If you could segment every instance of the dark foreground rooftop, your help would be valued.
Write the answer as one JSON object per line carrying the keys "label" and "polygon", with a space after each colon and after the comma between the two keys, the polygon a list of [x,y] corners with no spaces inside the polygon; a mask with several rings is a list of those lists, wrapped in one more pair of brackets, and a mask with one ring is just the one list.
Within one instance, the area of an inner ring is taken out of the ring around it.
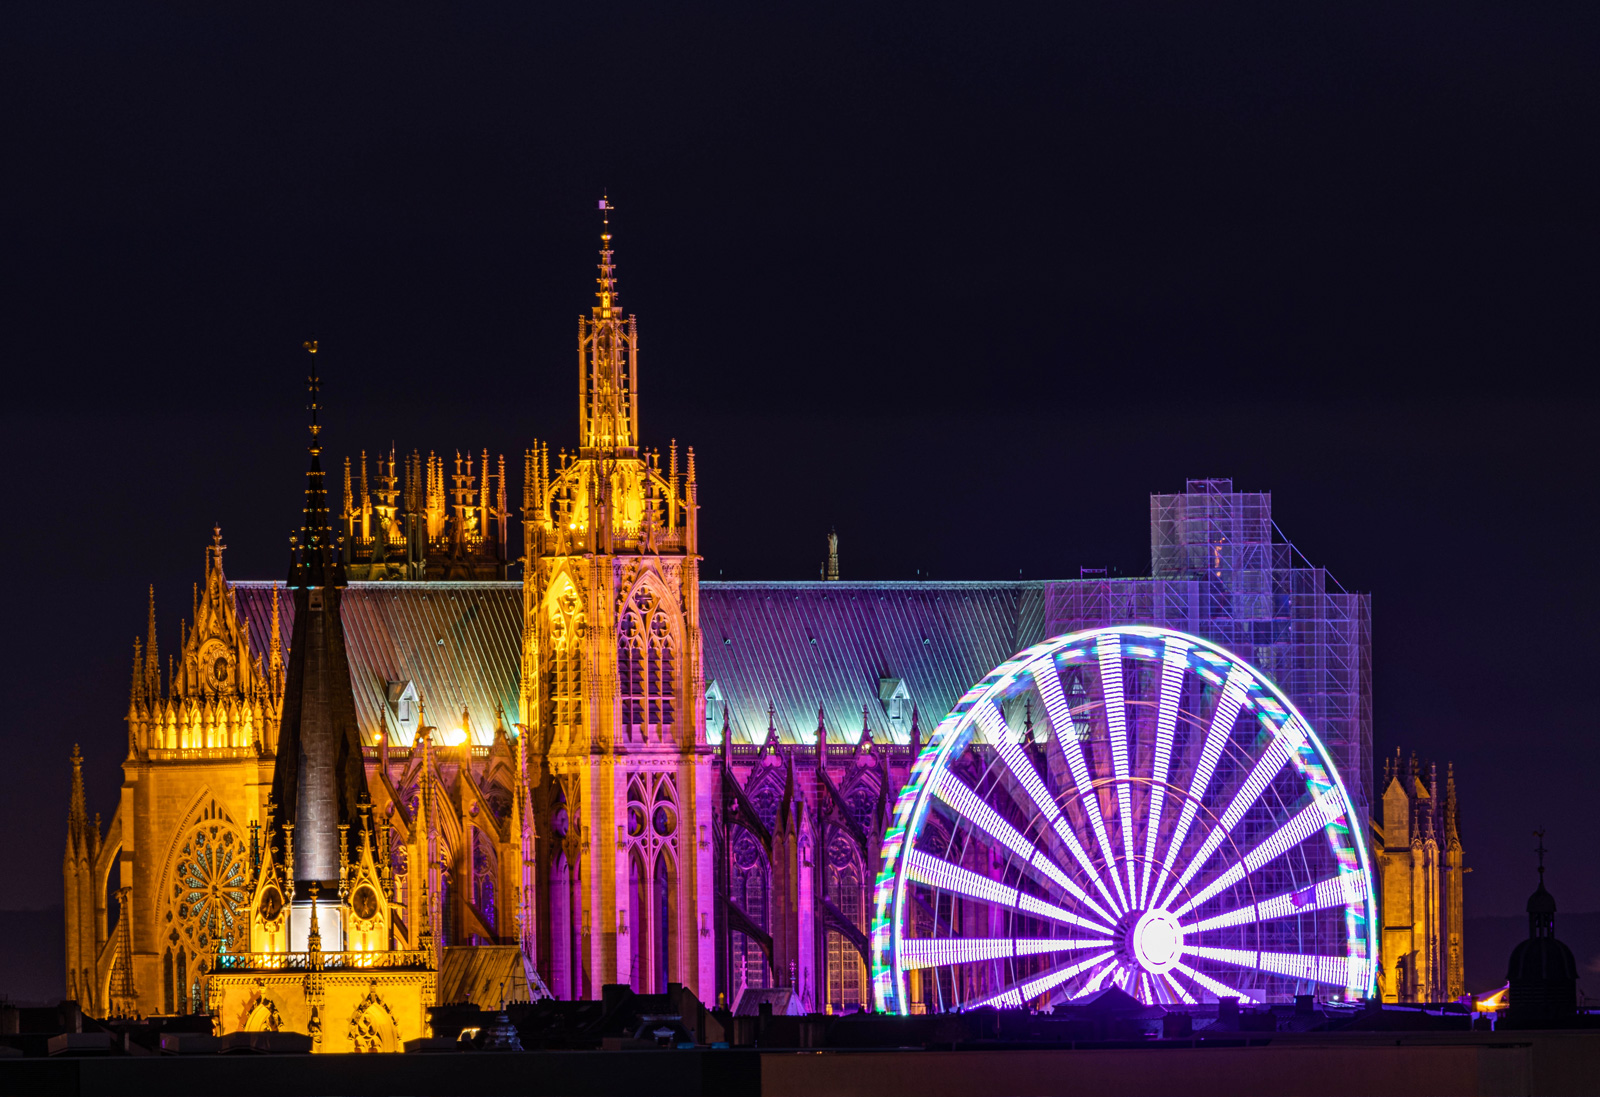
{"label": "dark foreground rooftop", "polygon": [[1198,1097],[1214,1094],[1427,1095],[1600,1093],[1600,1033],[1568,1032],[1393,1034],[1284,1034],[1223,1040],[1160,1041],[1134,1046],[984,1050],[869,1050],[847,1051],[728,1049],[495,1052],[388,1055],[184,1055],[28,1058],[0,1058],[0,1093],[105,1095],[226,1094],[236,1097],[299,1094],[575,1095],[826,1094],[869,1097],[1028,1094],[1181,1094]]}

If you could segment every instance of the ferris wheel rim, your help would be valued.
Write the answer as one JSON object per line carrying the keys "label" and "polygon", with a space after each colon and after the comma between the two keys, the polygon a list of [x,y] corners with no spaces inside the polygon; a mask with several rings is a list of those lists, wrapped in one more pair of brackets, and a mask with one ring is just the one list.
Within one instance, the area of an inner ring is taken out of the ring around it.
{"label": "ferris wheel rim", "polygon": [[[902,930],[911,866],[922,859],[924,871],[944,872],[913,847],[936,800],[961,795],[950,757],[982,731],[1015,778],[1028,784],[1016,762],[1023,752],[994,702],[1026,678],[1050,711],[1050,722],[1066,758],[1073,759],[1060,717],[1078,715],[1063,704],[1056,656],[1064,652],[1099,659],[1101,693],[1113,774],[1087,781],[1087,765],[1073,767],[1073,781],[1059,801],[1040,785],[1028,791],[1039,813],[1029,824],[1040,836],[1039,845],[1016,863],[1031,874],[1053,830],[1073,855],[1042,871],[1083,871],[1075,895],[1079,907],[1106,915],[1095,925],[1021,891],[1019,874],[1016,889],[968,879],[954,892],[1005,909],[994,897],[1005,891],[1013,896],[1012,910],[1118,939],[1118,918],[1157,911],[1188,924],[1177,932],[1180,952],[1158,971],[1128,966],[1107,954],[1064,961],[1043,977],[976,1004],[1022,1004],[1015,991],[1059,986],[1086,973],[1085,987],[1121,986],[1153,1001],[1195,1002],[1172,972],[1181,972],[1199,992],[1253,999],[1195,969],[1200,959],[1248,969],[1257,983],[1270,976],[1338,985],[1343,980],[1347,994],[1371,995],[1377,968],[1371,868],[1348,787],[1321,736],[1270,677],[1222,645],[1181,631],[1153,626],[1123,625],[1066,632],[1016,653],[967,691],[928,738],[898,799],[884,845],[871,929],[872,973],[878,1002],[905,1013],[906,945]],[[1125,724],[1129,702],[1123,687],[1123,640],[1160,642],[1162,649],[1132,648],[1133,657],[1162,665],[1154,773],[1135,775],[1127,753],[1132,743]],[[1346,907],[1346,956],[1269,952],[1259,947],[1262,923],[1303,911],[1302,895],[1313,911]],[[1312,799],[1245,855],[1234,841],[1232,830],[1291,762]],[[1190,736],[1206,721],[1205,745],[1185,787],[1168,780],[1179,705],[1183,676],[1197,672],[1222,689],[1207,721],[1182,711]],[[1230,788],[1232,796],[1222,817],[1202,803],[1238,718],[1248,708],[1271,737],[1253,759],[1248,779]],[[1262,898],[1257,890],[1256,870],[1295,849],[1319,831],[1327,835],[1336,871],[1287,893]],[[1256,949],[1244,951],[1197,944],[1184,947],[1182,938],[1245,923],[1256,925]],[[1151,785],[1143,851],[1135,851],[1138,817],[1130,810],[1130,786]],[[1248,888],[1249,902],[1209,918],[1199,917],[1205,903],[1241,884]],[[1227,842],[1232,848],[1231,865],[1195,892],[1196,875]],[[1100,816],[1100,792],[1113,788],[1121,849],[1115,849],[1109,827]],[[1182,800],[1170,806],[1180,817],[1167,838],[1165,859],[1155,856],[1162,814],[1174,793]],[[952,937],[909,938],[920,948],[968,940],[997,950],[1003,940]],[[1066,804],[1074,799],[1084,808],[1090,833],[1080,835],[1066,822]],[[1099,936],[1082,939],[1051,938],[1058,953],[1110,942]],[[1206,835],[1182,866],[1173,864],[1190,836]],[[957,822],[969,825],[963,841],[986,828],[958,809]],[[1349,836],[1348,851],[1339,844],[1335,832],[1342,826]],[[1196,671],[1195,655],[1213,665],[1213,672]],[[1056,673],[1040,677],[1033,672],[1047,661]],[[994,725],[1007,729],[1005,734],[990,734]],[[1152,940],[1162,945],[1164,928]],[[1020,855],[1017,843],[1001,838]],[[947,888],[923,881],[938,892]]]}

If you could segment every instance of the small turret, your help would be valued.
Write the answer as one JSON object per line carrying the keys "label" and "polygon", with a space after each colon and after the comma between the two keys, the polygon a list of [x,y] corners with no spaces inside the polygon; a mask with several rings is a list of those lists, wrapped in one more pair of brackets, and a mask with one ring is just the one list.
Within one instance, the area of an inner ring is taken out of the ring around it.
{"label": "small turret", "polygon": [[1576,1012],[1576,967],[1572,950],[1555,938],[1556,901],[1544,884],[1544,830],[1536,831],[1539,883],[1528,901],[1529,937],[1513,949],[1508,966],[1509,1000],[1508,1024],[1522,1028],[1558,1025],[1573,1018]]}
{"label": "small turret", "polygon": [[147,704],[153,704],[161,695],[161,673],[158,649],[155,599],[153,584],[149,587],[149,602],[147,636],[145,648],[145,660],[144,693]]}
{"label": "small turret", "polygon": [[72,772],[69,817],[69,845],[77,857],[87,856],[89,843],[88,838],[89,821],[87,817],[86,802],[82,773],[82,760],[79,745],[75,743],[71,754]]}

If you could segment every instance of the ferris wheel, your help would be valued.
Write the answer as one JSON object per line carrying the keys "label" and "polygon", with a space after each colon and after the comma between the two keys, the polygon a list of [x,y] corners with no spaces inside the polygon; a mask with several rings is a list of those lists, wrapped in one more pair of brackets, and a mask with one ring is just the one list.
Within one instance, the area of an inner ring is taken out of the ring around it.
{"label": "ferris wheel", "polygon": [[1120,626],[1060,636],[1023,651],[971,688],[931,736],[898,799],[876,890],[871,939],[876,998],[890,1012],[934,1012],[981,1007],[1045,1007],[1116,986],[1145,1003],[1179,1006],[1234,996],[1245,1002],[1281,1001],[1306,992],[1349,1001],[1372,995],[1376,962],[1372,881],[1359,818],[1326,749],[1292,703],[1265,675],[1211,642],[1162,628]]}

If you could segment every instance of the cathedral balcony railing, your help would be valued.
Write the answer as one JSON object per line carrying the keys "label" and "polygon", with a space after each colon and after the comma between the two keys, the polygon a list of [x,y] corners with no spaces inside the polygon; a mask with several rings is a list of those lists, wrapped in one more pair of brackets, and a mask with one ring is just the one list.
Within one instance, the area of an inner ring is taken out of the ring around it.
{"label": "cathedral balcony railing", "polygon": [[[392,763],[399,763],[409,760],[415,748],[409,744],[391,742],[387,752]],[[473,760],[485,760],[490,756],[492,749],[491,745],[474,742],[467,746],[467,752]],[[363,743],[363,757],[369,761],[376,761],[380,756],[380,746],[375,743]],[[444,744],[435,739],[434,752],[441,750],[459,751],[461,747]]]}
{"label": "cathedral balcony railing", "polygon": [[[380,951],[332,951],[319,953],[321,971],[385,970],[429,967],[429,953],[423,950],[384,950]],[[265,953],[247,952],[243,953],[225,953],[220,957],[219,972],[312,971],[312,953],[304,952]]]}
{"label": "cathedral balcony railing", "polygon": [[236,760],[255,757],[257,752],[254,745],[247,746],[223,747],[149,748],[146,753],[149,760],[156,761],[191,761]]}
{"label": "cathedral balcony railing", "polygon": [[[680,528],[672,530],[660,529],[655,534],[655,551],[664,554],[670,554],[684,549],[686,544],[686,535],[684,530]],[[637,527],[630,527],[624,534],[621,542],[623,549],[631,551],[643,551],[644,538],[636,532]]]}
{"label": "cathedral balcony railing", "polygon": [[[738,764],[753,764],[763,748],[761,743],[734,742],[729,744],[729,758]],[[843,762],[853,759],[858,751],[855,742],[830,742],[824,746],[828,760]],[[871,750],[886,752],[891,758],[904,759],[910,754],[910,744],[890,743],[875,739]],[[816,757],[818,748],[816,742],[804,743],[782,742],[783,751],[792,753],[799,757]]]}

